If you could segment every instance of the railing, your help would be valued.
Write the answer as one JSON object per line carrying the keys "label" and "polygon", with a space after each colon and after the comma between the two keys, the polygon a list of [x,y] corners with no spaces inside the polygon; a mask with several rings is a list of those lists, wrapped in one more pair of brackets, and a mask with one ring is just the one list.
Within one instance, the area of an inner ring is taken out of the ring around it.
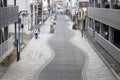
{"label": "railing", "polygon": [[110,55],[119,63],[120,63],[120,49],[118,48],[114,45],[101,36],[100,34],[96,33],[95,34],[95,38],[98,43],[106,50],[107,50],[107,53],[108,51]]}
{"label": "railing", "polygon": [[16,6],[11,6],[9,7],[0,7],[0,29],[5,27],[12,23],[19,21],[18,20],[18,7]]}
{"label": "railing", "polygon": [[13,41],[14,43],[14,36],[11,37],[6,41],[4,43],[0,44],[0,58],[10,50],[14,48]]}

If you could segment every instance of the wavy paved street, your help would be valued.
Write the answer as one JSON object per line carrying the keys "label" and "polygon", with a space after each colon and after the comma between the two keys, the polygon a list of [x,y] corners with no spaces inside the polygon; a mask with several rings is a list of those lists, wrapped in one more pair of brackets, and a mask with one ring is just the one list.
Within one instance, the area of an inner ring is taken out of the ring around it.
{"label": "wavy paved street", "polygon": [[68,29],[69,23],[68,25],[67,21],[63,15],[58,15],[57,18],[57,23],[55,31],[55,35],[50,38],[49,41],[50,46],[51,46],[55,53],[55,57],[54,58],[41,72],[39,76],[39,79],[37,80],[83,80],[82,77],[82,71],[85,61],[86,58],[83,52],[77,48],[73,45],[72,45],[70,41],[71,39],[74,35],[73,31]]}

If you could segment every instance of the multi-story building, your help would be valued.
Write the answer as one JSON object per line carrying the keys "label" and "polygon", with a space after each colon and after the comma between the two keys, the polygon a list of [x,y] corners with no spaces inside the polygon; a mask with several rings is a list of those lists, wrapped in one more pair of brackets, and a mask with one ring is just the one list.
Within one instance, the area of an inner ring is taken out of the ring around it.
{"label": "multi-story building", "polygon": [[42,0],[38,0],[37,3],[38,1],[38,22],[42,21]]}
{"label": "multi-story building", "polygon": [[14,6],[8,6],[7,0],[2,0],[4,1],[0,1],[1,5],[0,3],[0,43],[1,43],[7,40],[9,36],[9,25],[15,22],[17,22],[18,18],[18,8],[16,5],[15,7],[13,2],[13,5]]}
{"label": "multi-story building", "polygon": [[87,31],[99,44],[103,46],[103,48],[107,50],[112,57],[118,62],[120,63],[120,0],[89,0],[88,16],[88,21],[89,21],[88,25],[88,29]]}
{"label": "multi-story building", "polygon": [[85,8],[83,7],[87,8],[89,6],[88,3],[89,5],[89,0],[78,0],[79,2],[79,8]]}
{"label": "multi-story building", "polygon": [[[36,24],[37,24],[37,1],[35,0],[0,0],[0,62],[7,56],[8,56],[13,49],[14,49],[14,44],[12,43],[16,42],[17,38],[18,25],[17,21],[18,23],[19,18],[21,18],[21,24],[23,24],[23,28],[20,29],[21,34],[22,33],[26,33],[29,32],[30,29]],[[19,39],[21,39],[20,41],[22,42],[22,38]],[[14,35],[10,35],[13,34],[15,34],[15,38]],[[20,11],[21,13],[19,16]]]}
{"label": "multi-story building", "polygon": [[38,21],[40,22],[44,22],[42,21],[46,20],[49,15],[50,8],[50,4],[51,0],[39,0],[37,1],[38,3]]}
{"label": "multi-story building", "polygon": [[16,6],[14,6],[15,3],[12,3],[14,4],[10,6],[9,6],[7,2],[9,0],[0,0],[0,62],[8,55],[10,51],[12,51],[14,47],[13,43],[14,41],[14,37],[10,37],[9,34],[9,28],[13,28],[15,26],[11,26],[9,25],[13,24],[18,21],[18,7]]}
{"label": "multi-story building", "polygon": [[[32,28],[33,28],[36,23],[37,25],[37,14],[38,14],[37,10],[38,12],[37,7],[37,0],[16,0],[16,4],[19,8],[18,13],[21,11],[27,11],[27,14],[29,15],[25,16],[22,12],[20,16],[21,20],[21,24],[23,24],[24,25],[23,32],[24,33],[30,32],[28,31]],[[9,0],[7,1],[8,5],[14,5],[14,0]],[[9,28],[10,33],[14,33],[14,27],[13,28]],[[15,24],[11,24],[10,26],[15,26],[13,25]]]}
{"label": "multi-story building", "polygon": [[42,9],[43,13],[43,20],[46,20],[49,14],[49,9],[48,11],[49,6],[48,8],[48,2],[51,2],[48,0],[43,0],[43,9],[42,7],[43,11]]}
{"label": "multi-story building", "polygon": [[70,8],[72,19],[74,21],[75,21],[75,17],[78,11],[83,8],[87,8],[88,6],[89,0],[70,0],[69,2],[70,6],[71,10]]}

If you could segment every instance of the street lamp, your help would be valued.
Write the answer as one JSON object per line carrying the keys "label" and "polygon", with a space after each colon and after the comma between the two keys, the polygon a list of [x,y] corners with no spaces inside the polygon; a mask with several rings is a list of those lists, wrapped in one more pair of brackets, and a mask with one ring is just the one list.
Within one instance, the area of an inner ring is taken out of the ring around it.
{"label": "street lamp", "polygon": [[28,12],[26,11],[20,11],[18,15],[19,20],[18,21],[18,31],[17,44],[17,61],[21,60],[20,59],[20,35],[21,23],[21,18],[20,17],[21,13],[23,13],[27,15],[28,15]]}

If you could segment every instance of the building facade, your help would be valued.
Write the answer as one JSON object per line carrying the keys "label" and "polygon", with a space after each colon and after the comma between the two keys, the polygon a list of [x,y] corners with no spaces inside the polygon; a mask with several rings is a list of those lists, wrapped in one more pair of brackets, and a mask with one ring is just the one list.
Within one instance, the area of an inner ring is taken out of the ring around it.
{"label": "building facade", "polygon": [[50,10],[51,2],[51,0],[38,0],[38,21],[39,23],[43,22],[48,18]]}
{"label": "building facade", "polygon": [[103,45],[103,48],[107,50],[112,57],[118,62],[120,63],[120,0],[89,0],[88,16],[88,22],[89,20],[88,25],[87,31],[102,47]]}
{"label": "building facade", "polygon": [[[79,11],[81,11],[81,9],[85,9],[89,7],[88,6],[89,0],[73,0],[72,3],[71,12],[72,16],[72,20],[75,21],[76,21],[76,18]],[[74,2],[74,3],[73,4],[73,2]]]}
{"label": "building facade", "polygon": [[42,20],[42,0],[38,0],[37,3],[38,1],[38,22],[39,24]]}
{"label": "building facade", "polygon": [[[0,62],[8,56],[14,48],[14,44],[16,41],[18,37],[17,30],[18,32],[18,21],[20,17],[21,19],[21,25],[22,25],[20,29],[20,33],[25,33],[25,34],[29,32],[33,27],[34,29],[34,25],[37,24],[37,1],[35,0],[0,0]],[[19,39],[21,39],[20,41],[22,42],[22,38]]]}
{"label": "building facade", "polygon": [[0,0],[0,63],[9,53],[10,52],[14,49],[13,41],[14,43],[14,40],[15,42],[14,37],[10,37],[9,34],[10,36],[9,32],[9,28],[13,28],[14,26],[13,27],[8,25],[13,24],[18,21],[18,7],[13,5],[16,3],[12,3],[14,4],[9,6],[7,2],[9,0]]}
{"label": "building facade", "polygon": [[[19,13],[21,11],[27,11],[27,14],[29,15],[25,16],[25,15],[21,13],[20,17],[21,19],[21,24],[23,24],[24,28],[23,29],[23,33],[28,33],[29,31],[30,30],[35,27],[33,26],[38,23],[37,20],[38,10],[37,9],[38,5],[37,7],[37,1],[35,0],[16,0],[16,6],[18,6],[19,7],[18,12]],[[9,0],[7,1],[8,5],[14,5],[14,0]],[[10,28],[9,29],[9,33],[14,33],[14,27]],[[10,26],[14,26],[14,24],[10,24],[12,25],[8,25]],[[21,31],[22,33],[22,30]]]}
{"label": "building facade", "polygon": [[18,12],[17,14],[18,8],[17,6],[14,6],[14,2],[12,6],[8,6],[7,1],[8,0],[2,0],[4,1],[0,1],[1,5],[0,3],[0,43],[1,43],[5,41],[9,38],[9,25],[15,22],[17,22],[18,18]]}

